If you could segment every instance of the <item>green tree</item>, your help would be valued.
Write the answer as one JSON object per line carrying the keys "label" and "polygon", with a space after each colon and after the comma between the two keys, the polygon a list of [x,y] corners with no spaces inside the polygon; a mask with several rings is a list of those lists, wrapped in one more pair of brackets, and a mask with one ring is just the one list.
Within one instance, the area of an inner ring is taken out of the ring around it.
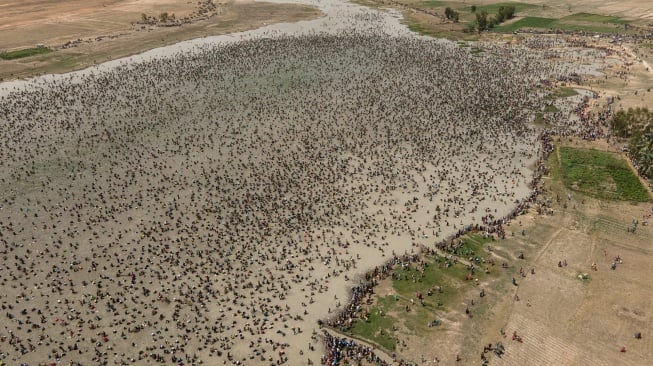
{"label": "green tree", "polygon": [[484,10],[479,13],[476,13],[476,18],[477,26],[479,31],[483,31],[488,29],[488,13]]}
{"label": "green tree", "polygon": [[628,129],[628,122],[627,113],[620,109],[613,117],[612,122],[612,129],[614,134],[619,137],[628,137],[629,134]]}
{"label": "green tree", "polygon": [[501,11],[505,20],[509,20],[513,18],[514,18],[515,10],[516,10],[514,6],[505,6],[502,11],[500,7],[500,13]]}
{"label": "green tree", "polygon": [[514,6],[500,6],[498,10],[498,12],[494,17],[494,24],[498,24],[502,23],[507,20],[514,18],[515,8]]}
{"label": "green tree", "polygon": [[639,173],[643,176],[647,178],[653,178],[653,151],[648,150],[640,157],[639,166]]}
{"label": "green tree", "polygon": [[643,176],[649,178],[653,178],[653,127],[649,124],[645,129],[636,131],[630,145],[630,155],[637,164],[638,172]]}
{"label": "green tree", "polygon": [[445,17],[449,20],[453,20],[454,22],[458,22],[459,18],[459,13],[451,8],[450,7],[446,7],[448,8],[445,8]]}

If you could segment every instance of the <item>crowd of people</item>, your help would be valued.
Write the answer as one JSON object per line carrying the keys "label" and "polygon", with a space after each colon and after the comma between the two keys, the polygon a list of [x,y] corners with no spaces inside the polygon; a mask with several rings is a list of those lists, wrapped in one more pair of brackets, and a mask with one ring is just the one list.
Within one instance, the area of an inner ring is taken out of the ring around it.
{"label": "crowd of people", "polygon": [[[0,100],[0,276],[2,309],[6,319],[0,327],[0,360],[13,363],[129,364],[144,359],[162,363],[227,362],[245,364],[301,362],[324,349],[305,344],[303,333],[322,319],[349,320],[328,315],[331,309],[350,311],[369,294],[375,277],[388,274],[390,252],[402,253],[415,245],[415,237],[433,233],[444,238],[471,230],[500,230],[488,215],[500,218],[518,214],[533,198],[532,167],[542,156],[541,134],[531,125],[532,111],[543,109],[542,80],[556,80],[572,71],[566,66],[543,61],[536,53],[498,45],[489,52],[478,54],[454,43],[368,33],[346,32],[334,35],[304,35],[254,39],[223,46],[203,46],[195,51],[138,63],[126,63],[109,71],[43,81],[25,89],[16,89]],[[376,267],[366,284],[358,284],[343,305],[337,295],[368,269]],[[340,339],[327,337],[326,349],[356,349]],[[357,357],[375,357],[357,348]],[[326,361],[341,357],[329,350]]]}
{"label": "crowd of people", "polygon": [[[356,364],[360,365],[363,360],[371,364],[382,366],[388,366],[392,364],[378,355],[372,347],[344,337],[333,336],[324,330],[323,339],[327,353],[321,357],[320,361],[322,365],[337,365],[341,362],[348,364]],[[398,361],[398,365],[403,365],[404,361]]]}

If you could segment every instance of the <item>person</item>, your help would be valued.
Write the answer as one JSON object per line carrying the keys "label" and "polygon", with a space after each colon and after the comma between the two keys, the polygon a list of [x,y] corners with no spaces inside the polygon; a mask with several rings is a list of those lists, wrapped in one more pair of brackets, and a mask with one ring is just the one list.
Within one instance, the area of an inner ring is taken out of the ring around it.
{"label": "person", "polygon": [[522,340],[521,336],[517,335],[517,333],[515,330],[513,333],[512,340],[513,340],[517,341],[521,343],[522,341]]}

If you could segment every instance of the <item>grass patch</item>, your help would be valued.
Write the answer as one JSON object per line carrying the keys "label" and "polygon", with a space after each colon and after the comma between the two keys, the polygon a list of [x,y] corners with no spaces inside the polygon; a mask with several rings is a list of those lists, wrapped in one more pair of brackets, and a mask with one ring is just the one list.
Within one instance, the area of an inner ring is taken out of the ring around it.
{"label": "grass patch", "polygon": [[482,235],[473,233],[467,235],[464,239],[464,244],[459,250],[459,255],[465,255],[468,259],[471,256],[477,256],[482,250],[484,245],[493,241],[493,238],[490,236],[484,238]]}
{"label": "grass patch", "polygon": [[557,29],[571,31],[579,31],[599,33],[610,34],[619,33],[624,31],[623,27],[610,24],[604,24],[603,26],[597,25],[571,24],[566,23],[559,21],[557,21],[552,28]]}
{"label": "grass patch", "polygon": [[391,316],[386,314],[395,306],[395,301],[392,296],[377,298],[377,305],[369,308],[369,316],[367,321],[361,320],[357,320],[349,332],[363,338],[371,340],[379,344],[390,351],[394,350],[396,345],[396,338],[392,327],[396,320]]}
{"label": "grass patch", "polygon": [[544,122],[543,113],[538,111],[538,112],[535,113],[535,117],[534,122],[536,124],[543,124]]}
{"label": "grass patch", "polygon": [[475,46],[471,48],[471,51],[470,51],[472,55],[477,55],[486,51],[482,50],[484,49]]}
{"label": "grass patch", "polygon": [[564,21],[576,21],[581,22],[602,23],[625,24],[629,22],[619,17],[611,16],[607,16],[595,14],[580,12],[582,13],[577,13],[564,17],[559,20]]}
{"label": "grass patch", "polygon": [[[439,332],[446,331],[451,309],[457,309],[470,289],[475,287],[476,281],[464,279],[470,272],[467,266],[461,262],[453,263],[440,256],[427,256],[422,258],[424,265],[411,262],[405,269],[400,265],[394,266],[392,277],[385,280],[384,287],[391,284],[394,293],[384,297],[376,297],[376,303],[367,309],[368,320],[358,318],[350,330],[353,335],[376,342],[391,352],[397,347],[397,337],[406,333],[420,337],[430,337]],[[484,238],[481,234],[472,233],[460,238],[460,245],[452,253],[473,263],[475,268],[473,277],[482,281],[502,275],[502,271],[486,273],[484,269],[488,264],[483,262],[487,244],[493,241],[492,237]],[[417,291],[423,295],[421,304],[416,295]],[[476,310],[479,315],[486,309]]]}
{"label": "grass patch", "polygon": [[[393,288],[400,297],[407,299],[414,298],[417,292],[424,294],[425,308],[434,308],[445,307],[454,303],[462,288],[467,284],[471,285],[471,281],[466,281],[465,276],[470,273],[466,265],[459,262],[454,264],[439,256],[437,260],[430,258],[425,259],[426,264],[422,274],[413,264],[407,270],[397,266],[393,271],[395,276],[393,280]],[[489,238],[483,238],[479,235],[473,234],[464,236],[462,244],[453,254],[469,260],[475,265],[474,278],[481,278],[488,275],[480,268],[483,267],[481,254],[483,246],[492,240]],[[437,291],[430,297],[425,295],[435,286],[441,286],[442,292]]]}
{"label": "grass patch", "polygon": [[556,19],[549,18],[535,17],[525,17],[509,24],[496,26],[492,29],[497,32],[513,32],[523,28],[543,28],[545,29],[552,28],[552,26],[556,21]]}
{"label": "grass patch", "polygon": [[513,32],[523,28],[549,29],[554,30],[581,31],[610,34],[624,32],[623,24],[627,24],[628,22],[617,17],[610,17],[584,13],[579,13],[559,19],[527,16],[509,24],[496,26],[492,29],[497,32]]}
{"label": "grass patch", "polygon": [[544,112],[549,113],[554,113],[559,111],[559,110],[555,105],[551,104],[552,105],[546,105],[544,111]]}
{"label": "grass patch", "polygon": [[551,100],[551,99],[566,98],[573,97],[574,95],[578,95],[578,93],[575,89],[569,88],[565,86],[561,86],[561,87],[555,89],[550,92],[552,93],[548,95],[544,98]]}
{"label": "grass patch", "polygon": [[419,34],[437,38],[443,38],[451,40],[469,40],[471,41],[479,39],[476,34],[463,33],[462,30],[448,30],[432,26],[419,20],[412,19],[408,13],[404,13],[404,20],[403,22],[410,30]]}
{"label": "grass patch", "polygon": [[422,35],[426,35],[434,37],[437,37],[438,33],[420,23],[416,22],[409,22],[408,25],[409,30],[418,33]]}
{"label": "grass patch", "polygon": [[451,266],[447,268],[443,268],[444,261],[441,258],[439,262],[429,261],[423,276],[414,268],[403,270],[399,267],[394,270],[395,275],[397,276],[393,282],[393,287],[398,294],[406,298],[413,298],[417,291],[425,294],[433,286],[440,286],[444,289],[442,293],[438,293],[434,296],[441,302],[441,306],[450,304],[452,299],[456,293],[455,288],[462,282],[467,270],[463,265],[459,264]]}
{"label": "grass patch", "polygon": [[432,0],[426,0],[428,1],[423,1],[417,4],[419,8],[420,7],[425,7],[429,8],[440,7],[444,6],[446,4],[442,1]]}
{"label": "grass patch", "polygon": [[561,87],[552,91],[552,92],[550,96],[551,99],[564,98],[574,96],[578,94],[578,92],[574,89],[567,87]]}
{"label": "grass patch", "polygon": [[[538,8],[538,5],[523,3],[503,2],[491,4],[483,5],[476,5],[476,12],[486,11],[489,14],[496,14],[499,10],[500,6],[501,7],[515,6],[515,13],[534,8]],[[471,6],[467,6],[460,9],[462,10],[471,12]]]}
{"label": "grass patch", "polygon": [[12,60],[43,54],[51,52],[51,49],[44,47],[37,47],[33,48],[22,49],[8,52],[0,53],[0,58],[4,60]]}
{"label": "grass patch", "polygon": [[647,190],[622,157],[616,154],[589,149],[583,149],[567,147],[560,147],[559,150],[563,181],[568,188],[600,199],[613,200],[621,200],[639,202],[647,202],[651,200]]}

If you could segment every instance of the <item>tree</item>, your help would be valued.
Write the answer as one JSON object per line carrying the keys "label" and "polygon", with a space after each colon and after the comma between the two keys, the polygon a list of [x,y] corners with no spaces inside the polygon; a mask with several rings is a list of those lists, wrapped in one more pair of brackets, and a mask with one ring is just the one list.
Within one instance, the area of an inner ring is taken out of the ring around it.
{"label": "tree", "polygon": [[647,125],[643,130],[639,130],[635,132],[630,144],[630,153],[631,157],[637,164],[638,172],[643,176],[649,178],[653,177],[653,128],[651,125]]}
{"label": "tree", "polygon": [[515,6],[507,6],[503,7],[503,13],[505,20],[509,20],[513,18],[514,18],[515,10],[516,12]]}
{"label": "tree", "polygon": [[448,20],[452,20],[457,23],[459,19],[459,13],[451,8],[449,7],[448,6],[445,10],[445,16]]}
{"label": "tree", "polygon": [[488,29],[488,16],[487,12],[484,10],[479,13],[476,13],[476,20],[478,28],[479,31],[483,31]]}
{"label": "tree", "polygon": [[475,13],[477,8],[476,5],[472,5],[471,8],[471,12],[474,13]]}
{"label": "tree", "polygon": [[629,133],[628,128],[628,124],[629,126],[628,120],[627,113],[620,109],[613,117],[612,122],[612,129],[615,135],[619,137],[628,137]]}
{"label": "tree", "polygon": [[514,6],[500,6],[497,13],[494,18],[494,23],[498,25],[498,24],[502,23],[507,20],[514,18],[515,8]]}
{"label": "tree", "polygon": [[639,160],[639,173],[643,176],[647,178],[653,177],[653,151],[649,150],[643,153]]}
{"label": "tree", "polygon": [[161,22],[167,22],[169,18],[169,16],[167,12],[164,12],[160,14],[159,18]]}

